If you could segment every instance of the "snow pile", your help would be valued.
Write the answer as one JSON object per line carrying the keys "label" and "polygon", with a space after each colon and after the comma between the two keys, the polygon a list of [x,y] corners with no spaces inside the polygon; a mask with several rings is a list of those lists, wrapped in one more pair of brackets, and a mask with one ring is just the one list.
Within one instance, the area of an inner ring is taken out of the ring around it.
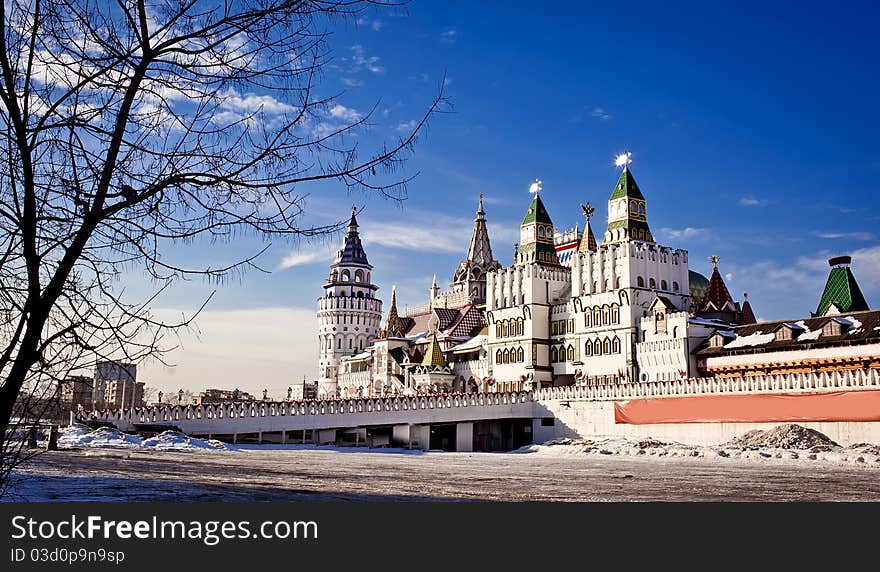
{"label": "snow pile", "polygon": [[833,441],[820,432],[794,424],[784,424],[769,430],[752,430],[725,443],[725,447],[737,447],[745,449],[775,448],[804,450],[824,446],[829,448],[838,446]]}
{"label": "snow pile", "polygon": [[223,443],[217,440],[208,440],[190,437],[180,432],[168,430],[161,433],[142,442],[142,447],[157,450],[171,450],[175,451],[188,450],[228,450],[228,447]]}
{"label": "snow pile", "polygon": [[764,345],[774,340],[775,336],[773,333],[764,334],[755,332],[756,333],[746,336],[739,336],[734,340],[727,344],[724,348],[731,348],[746,347]]}
{"label": "snow pile", "polygon": [[720,446],[696,446],[673,442],[667,443],[649,437],[637,441],[621,438],[591,440],[587,439],[557,439],[538,445],[530,445],[518,449],[513,453],[530,453],[551,456],[596,455],[610,455],[642,457],[693,457],[715,459],[738,459],[765,462],[772,460],[795,462],[821,461],[838,465],[880,468],[880,446],[864,443],[845,448],[839,446],[822,433],[793,424],[787,424],[765,431],[750,431]]}
{"label": "snow pile", "polygon": [[822,332],[821,329],[811,331],[806,325],[804,321],[802,320],[795,323],[804,331],[797,337],[797,341],[814,341],[818,339]]}
{"label": "snow pile", "polygon": [[137,436],[124,433],[114,428],[102,427],[90,432],[87,427],[79,425],[73,425],[61,431],[59,435],[58,444],[63,447],[133,447],[141,447],[142,439]]}
{"label": "snow pile", "polygon": [[92,431],[87,427],[82,425],[73,425],[61,430],[58,441],[59,446],[63,448],[88,447],[109,448],[107,447],[143,448],[152,450],[175,451],[210,450],[228,450],[227,446],[219,441],[194,438],[176,431],[166,431],[155,436],[144,440],[140,436],[125,433],[115,428],[102,427]]}

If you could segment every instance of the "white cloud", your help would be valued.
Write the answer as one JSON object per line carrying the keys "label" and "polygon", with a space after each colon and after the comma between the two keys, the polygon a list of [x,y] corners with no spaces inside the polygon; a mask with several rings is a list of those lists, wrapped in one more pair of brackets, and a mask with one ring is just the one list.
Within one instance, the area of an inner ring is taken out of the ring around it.
{"label": "white cloud", "polygon": [[287,269],[292,267],[306,265],[330,260],[332,257],[332,252],[320,251],[318,252],[293,252],[283,257],[277,268],[279,270]]}
{"label": "white cloud", "polygon": [[732,281],[734,277],[734,275],[733,274],[728,272],[728,273],[725,274],[725,279],[728,281]]}
{"label": "white cloud", "polygon": [[835,233],[831,232],[817,233],[817,237],[828,239],[852,239],[862,241],[868,241],[873,240],[874,236],[873,233],[857,231],[858,232]]}
{"label": "white cloud", "polygon": [[220,107],[224,109],[248,114],[258,112],[277,114],[289,112],[296,108],[286,103],[280,101],[269,95],[261,95],[248,93],[243,96],[233,89],[229,89],[221,95]]}
{"label": "white cloud", "polygon": [[340,80],[343,84],[349,87],[359,87],[364,85],[364,82],[360,80],[353,78],[349,78],[345,77]]}
{"label": "white cloud", "polygon": [[709,233],[708,229],[704,228],[687,227],[682,229],[662,228],[660,230],[661,234],[668,239],[694,239],[706,237]]}
{"label": "white cloud", "polygon": [[453,28],[448,28],[443,32],[441,34],[440,39],[441,43],[450,44],[455,43],[457,39],[458,35],[458,31]]}
{"label": "white cloud", "polygon": [[374,31],[380,31],[384,27],[384,23],[380,20],[372,20],[365,18],[358,18],[356,21],[357,25],[371,28]]}
{"label": "white cloud", "polygon": [[[261,396],[263,389],[268,389],[271,396],[280,398],[286,396],[286,389],[293,382],[302,380],[304,375],[311,381],[316,380],[318,351],[316,310],[310,308],[275,307],[229,310],[205,310],[195,320],[196,331],[181,332],[179,347],[164,357],[176,367],[168,367],[154,361],[139,365],[139,379],[167,393],[175,393],[181,388],[198,392],[210,387],[234,389],[238,388]],[[179,321],[182,311],[158,308],[153,313],[156,318],[170,322]]]}
{"label": "white cloud", "polygon": [[356,72],[365,69],[372,73],[381,74],[385,71],[384,67],[378,64],[380,58],[376,56],[366,56],[363,46],[356,44],[351,47],[352,55],[351,60],[353,64],[352,71]]}
{"label": "white cloud", "polygon": [[737,203],[738,206],[745,207],[758,207],[765,206],[768,202],[765,200],[756,199],[752,197],[742,197]]}
{"label": "white cloud", "polygon": [[[467,247],[468,236],[463,240],[460,232],[449,232],[449,228],[442,228],[433,221],[428,224],[413,224],[382,222],[362,222],[361,236],[365,244],[375,244],[393,248],[425,252],[462,253]],[[461,228],[460,225],[454,228]]]}
{"label": "white cloud", "polygon": [[349,108],[339,104],[335,104],[329,111],[331,117],[344,120],[350,122],[355,122],[360,120],[363,116],[358,111],[352,108]]}
{"label": "white cloud", "polygon": [[417,124],[417,120],[410,120],[408,121],[399,123],[395,128],[396,131],[401,132],[410,132],[414,130]]}
{"label": "white cloud", "polygon": [[597,118],[602,121],[610,120],[613,116],[605,111],[602,107],[596,107],[592,110],[591,115],[592,117]]}

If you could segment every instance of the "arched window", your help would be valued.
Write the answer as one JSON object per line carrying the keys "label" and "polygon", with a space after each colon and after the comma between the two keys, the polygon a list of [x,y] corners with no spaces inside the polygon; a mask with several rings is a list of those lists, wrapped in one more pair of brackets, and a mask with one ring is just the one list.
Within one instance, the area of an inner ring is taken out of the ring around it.
{"label": "arched window", "polygon": [[677,281],[673,281],[673,290],[674,292],[678,292],[679,290],[679,285]]}
{"label": "arched window", "polygon": [[567,349],[567,357],[568,361],[574,361],[574,350],[573,346],[569,345]]}
{"label": "arched window", "polygon": [[544,227],[542,226],[538,226],[538,237],[540,238],[544,238]]}
{"label": "arched window", "polygon": [[668,285],[666,281],[665,280],[661,280],[661,290],[666,291],[668,290]]}
{"label": "arched window", "polygon": [[611,352],[611,347],[610,340],[606,338],[603,342],[603,353],[607,354]]}
{"label": "arched window", "polygon": [[601,311],[598,307],[593,309],[593,326],[598,326],[602,324],[601,317]]}
{"label": "arched window", "polygon": [[355,273],[354,278],[355,282],[363,282],[363,279],[364,275],[362,270],[357,270]]}
{"label": "arched window", "polygon": [[502,325],[500,322],[496,322],[496,337],[500,338],[501,336],[502,338]]}
{"label": "arched window", "polygon": [[585,344],[585,353],[584,351],[585,356],[591,356],[593,352],[592,351],[592,344],[590,341],[586,341]]}
{"label": "arched window", "polygon": [[353,338],[349,338],[349,349],[353,349]]}
{"label": "arched window", "polygon": [[637,214],[638,212],[638,208],[637,204],[633,202],[633,203],[630,204],[630,212],[633,214]]}
{"label": "arched window", "polygon": [[611,324],[618,324],[620,320],[619,315],[619,306],[615,304],[611,306],[610,316]]}
{"label": "arched window", "polygon": [[584,313],[584,323],[587,328],[591,327],[592,323],[591,319],[592,315],[589,309]]}
{"label": "arched window", "polygon": [[612,342],[612,352],[615,353],[620,353],[621,349],[620,342],[619,338],[615,337]]}
{"label": "arched window", "polygon": [[602,308],[602,314],[603,324],[607,324],[611,323],[610,318],[610,310],[608,306],[605,304]]}
{"label": "arched window", "polygon": [[500,364],[503,363],[503,356],[502,352],[499,348],[496,352],[495,360],[496,364]]}
{"label": "arched window", "polygon": [[594,282],[593,283],[593,293],[595,293],[599,292],[599,283],[600,282],[596,281]]}
{"label": "arched window", "polygon": [[503,353],[503,363],[505,363],[506,364],[510,362],[510,355],[509,350],[505,349]]}
{"label": "arched window", "polygon": [[610,291],[612,288],[612,283],[611,278],[607,278],[605,281],[605,289],[606,291]]}
{"label": "arched window", "polygon": [[596,355],[602,355],[602,347],[601,343],[598,339],[593,342],[593,354]]}
{"label": "arched window", "polygon": [[524,349],[520,346],[517,350],[517,362],[521,362],[520,363],[524,362]]}
{"label": "arched window", "polygon": [[558,353],[558,349],[554,346],[551,350],[551,362],[554,363],[558,362],[558,357],[559,359]]}
{"label": "arched window", "polygon": [[502,333],[503,337],[507,337],[509,334],[509,325],[507,320],[504,320],[502,324]]}
{"label": "arched window", "polygon": [[517,335],[520,336],[524,335],[524,319],[522,318],[518,318],[517,321]]}
{"label": "arched window", "polygon": [[615,280],[615,287],[616,289],[620,289],[621,287],[621,281],[620,277],[617,277]]}
{"label": "arched window", "polygon": [[337,342],[337,349],[342,349],[342,338],[338,338]]}
{"label": "arched window", "polygon": [[640,287],[644,287],[644,278],[640,276],[638,277],[637,278],[637,286]]}
{"label": "arched window", "polygon": [[654,289],[656,288],[656,282],[654,278],[650,278],[649,283],[649,288]]}
{"label": "arched window", "polygon": [[350,280],[350,273],[348,270],[344,270],[341,275],[341,280],[344,282],[349,282]]}

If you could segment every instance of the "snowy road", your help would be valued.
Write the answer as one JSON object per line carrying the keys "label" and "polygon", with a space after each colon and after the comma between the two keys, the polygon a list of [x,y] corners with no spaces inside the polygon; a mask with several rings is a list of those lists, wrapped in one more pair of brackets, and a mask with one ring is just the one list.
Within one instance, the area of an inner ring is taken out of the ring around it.
{"label": "snowy road", "polygon": [[836,466],[829,464],[781,459],[751,460],[728,458],[684,458],[608,455],[572,455],[495,453],[379,452],[311,449],[171,452],[117,449],[65,450],[40,454],[24,475],[26,479],[16,487],[17,497],[8,500],[193,501],[272,501],[479,500],[538,501],[880,501],[880,474],[877,467]]}

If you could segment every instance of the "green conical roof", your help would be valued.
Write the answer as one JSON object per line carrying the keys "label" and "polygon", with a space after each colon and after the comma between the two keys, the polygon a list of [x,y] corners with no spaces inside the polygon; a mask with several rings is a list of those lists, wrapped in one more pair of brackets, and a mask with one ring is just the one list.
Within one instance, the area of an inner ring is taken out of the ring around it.
{"label": "green conical roof", "polygon": [[849,266],[849,257],[840,257],[829,260],[832,267],[816,312],[817,316],[825,315],[832,303],[841,312],[852,312],[865,311],[870,309],[861,291]]}
{"label": "green conical roof", "polygon": [[531,203],[525,216],[521,224],[523,226],[528,224],[538,222],[548,224],[553,224],[546,209],[538,194],[536,193],[535,197]]}
{"label": "green conical roof", "polygon": [[620,176],[610,199],[612,200],[625,197],[636,198],[636,199],[645,200],[629,169],[630,168],[624,168]]}

